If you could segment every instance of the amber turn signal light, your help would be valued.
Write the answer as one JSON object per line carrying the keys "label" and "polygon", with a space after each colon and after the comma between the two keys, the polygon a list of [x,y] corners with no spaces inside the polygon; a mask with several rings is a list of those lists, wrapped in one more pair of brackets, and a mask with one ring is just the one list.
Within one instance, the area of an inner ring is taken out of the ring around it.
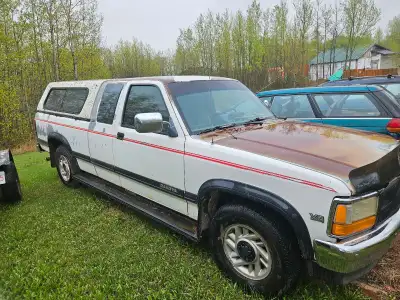
{"label": "amber turn signal light", "polygon": [[377,195],[372,195],[372,196],[364,198],[360,200],[347,203],[343,203],[337,204],[332,224],[331,233],[336,236],[343,237],[367,230],[371,228],[375,225],[378,203],[378,199]]}
{"label": "amber turn signal light", "polygon": [[351,224],[333,224],[332,230],[332,234],[336,235],[337,236],[345,236],[349,235],[366,230],[367,230],[373,227],[376,221],[376,216],[371,216],[364,219],[355,222]]}

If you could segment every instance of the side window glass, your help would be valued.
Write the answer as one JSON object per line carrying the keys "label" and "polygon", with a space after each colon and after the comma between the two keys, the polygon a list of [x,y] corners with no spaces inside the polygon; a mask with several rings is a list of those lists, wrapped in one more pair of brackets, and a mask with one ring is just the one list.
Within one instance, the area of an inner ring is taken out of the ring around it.
{"label": "side window glass", "polygon": [[98,112],[97,118],[97,122],[108,124],[112,124],[113,122],[118,101],[120,94],[125,84],[119,83],[110,83],[106,85],[103,93],[99,107]]}
{"label": "side window glass", "polygon": [[57,111],[61,111],[62,103],[64,97],[66,92],[64,89],[51,89],[47,97],[44,107],[46,110]]}
{"label": "side window glass", "polygon": [[160,90],[154,86],[131,86],[128,94],[125,106],[122,124],[123,128],[124,127],[134,128],[134,119],[136,114],[143,113],[159,112],[162,116],[164,121],[169,121],[169,114]]}
{"label": "side window glass", "polygon": [[395,96],[395,97],[400,98],[400,83],[396,84],[390,84],[384,85],[385,88]]}
{"label": "side window glass", "polygon": [[329,95],[333,102],[330,104],[328,109],[324,109],[321,103],[323,103],[321,97],[326,101],[328,99],[327,95],[314,96],[317,103],[321,108],[322,113],[327,117],[376,117],[381,115],[380,111],[375,105],[368,94],[341,94],[339,95]]}
{"label": "side window glass", "polygon": [[73,114],[79,114],[81,111],[86,101],[88,94],[88,90],[84,88],[74,88],[72,89],[67,89],[65,95],[63,102],[61,111],[66,113]]}
{"label": "side window glass", "polygon": [[344,102],[342,107],[341,110],[341,114],[339,115],[361,116],[380,116],[380,113],[378,109],[366,95],[350,95]]}
{"label": "side window glass", "polygon": [[315,95],[314,98],[322,114],[326,116],[329,111],[332,107],[335,102],[335,100],[329,95]]}
{"label": "side window glass", "polygon": [[297,118],[314,118],[315,116],[307,95],[292,95],[288,96],[275,96],[273,101],[271,107],[272,112],[278,117]]}

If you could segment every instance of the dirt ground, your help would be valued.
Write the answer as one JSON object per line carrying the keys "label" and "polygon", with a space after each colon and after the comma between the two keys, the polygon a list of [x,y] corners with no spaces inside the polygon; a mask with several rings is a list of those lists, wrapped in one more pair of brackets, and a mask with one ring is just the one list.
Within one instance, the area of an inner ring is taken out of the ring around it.
{"label": "dirt ground", "polygon": [[367,295],[374,299],[400,299],[400,234],[395,241],[392,248],[389,251],[382,259],[378,264],[370,273],[360,280],[358,285],[365,291]]}

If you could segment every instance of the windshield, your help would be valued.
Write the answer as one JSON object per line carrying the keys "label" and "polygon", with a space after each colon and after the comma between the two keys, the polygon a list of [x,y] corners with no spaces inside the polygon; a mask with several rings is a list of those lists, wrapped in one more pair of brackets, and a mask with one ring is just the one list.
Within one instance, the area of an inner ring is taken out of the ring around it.
{"label": "windshield", "polygon": [[261,102],[259,98],[240,82],[232,80],[209,80],[205,81],[179,82],[167,84],[170,90],[176,104],[191,134],[197,134],[203,131],[219,126],[223,127],[234,124],[239,125],[250,121],[256,118],[275,118],[271,111]]}

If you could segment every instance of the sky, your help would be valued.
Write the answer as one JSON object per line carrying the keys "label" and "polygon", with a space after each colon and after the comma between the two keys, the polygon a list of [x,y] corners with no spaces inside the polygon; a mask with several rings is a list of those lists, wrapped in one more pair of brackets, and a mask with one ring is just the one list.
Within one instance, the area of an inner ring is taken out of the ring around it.
{"label": "sky", "polygon": [[[212,12],[222,12],[227,9],[235,13],[239,9],[245,11],[253,0],[99,0],[99,10],[103,17],[103,26],[102,33],[104,45],[113,46],[120,40],[130,40],[134,37],[145,43],[150,44],[154,49],[159,50],[175,49],[176,43],[180,28],[186,28],[193,25],[200,14],[206,13],[209,8]],[[388,21],[400,13],[400,0],[375,0],[375,2],[382,12],[381,19],[378,25],[385,31]],[[277,5],[281,0],[259,0],[263,9]],[[325,0],[326,3],[334,3],[338,0]]]}

